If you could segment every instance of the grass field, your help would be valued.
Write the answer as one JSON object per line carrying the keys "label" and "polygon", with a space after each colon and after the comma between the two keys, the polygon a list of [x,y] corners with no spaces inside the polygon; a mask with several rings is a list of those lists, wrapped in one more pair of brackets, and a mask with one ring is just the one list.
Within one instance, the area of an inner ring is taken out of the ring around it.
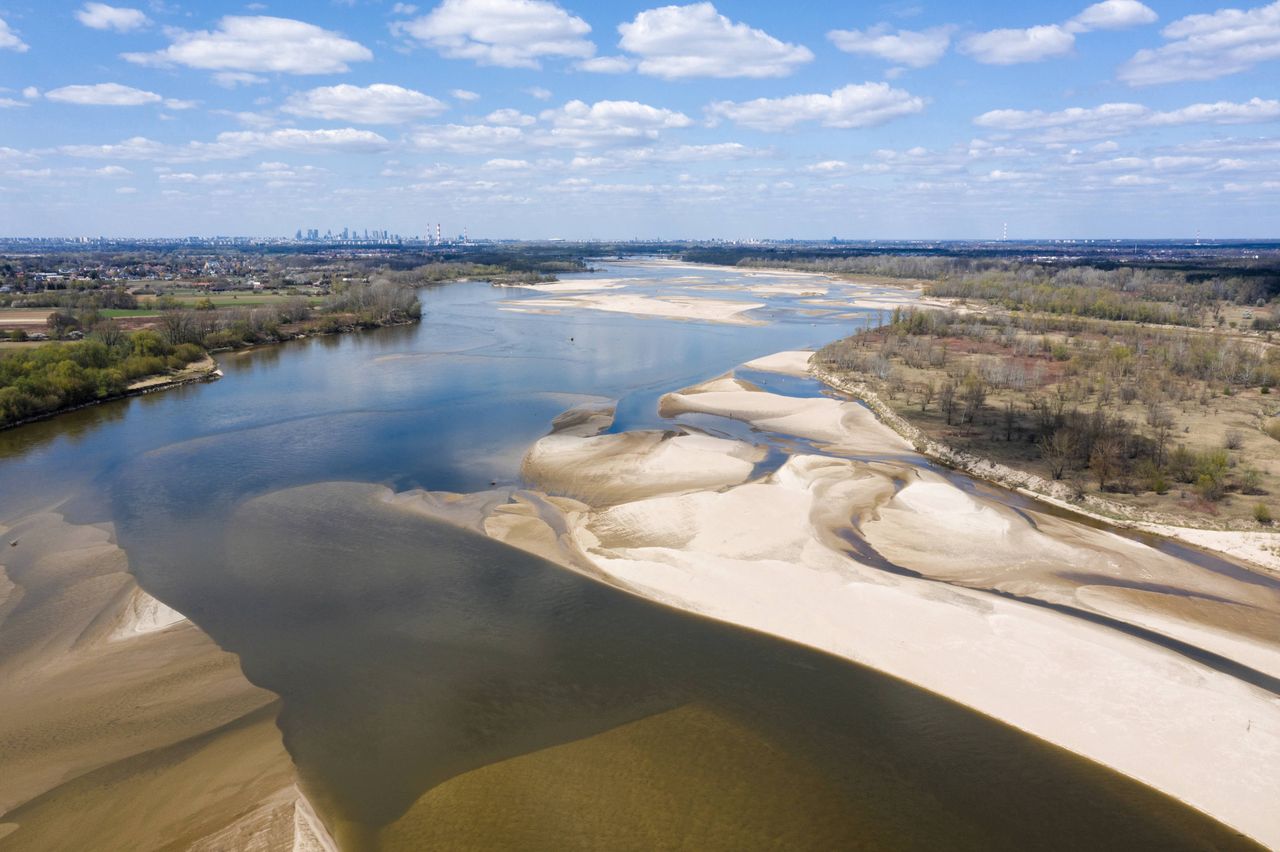
{"label": "grass field", "polygon": [[103,309],[99,312],[104,316],[112,318],[137,317],[147,317],[158,316],[158,311],[151,309]]}

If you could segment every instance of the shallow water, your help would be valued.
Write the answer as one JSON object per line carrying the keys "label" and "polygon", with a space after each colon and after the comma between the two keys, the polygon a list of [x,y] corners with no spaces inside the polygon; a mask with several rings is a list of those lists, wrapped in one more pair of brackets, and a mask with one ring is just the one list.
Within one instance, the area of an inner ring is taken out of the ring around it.
{"label": "shallow water", "polygon": [[[888,676],[798,646],[651,604],[464,530],[408,513],[380,500],[382,486],[466,492],[517,484],[520,459],[558,413],[580,401],[618,399],[617,429],[671,426],[657,415],[657,397],[773,351],[818,346],[857,328],[851,321],[808,317],[793,297],[770,299],[770,325],[747,327],[669,321],[587,311],[554,315],[502,312],[497,302],[536,300],[530,291],[461,284],[422,291],[422,325],[296,343],[222,358],[223,381],[112,403],[0,434],[0,519],[61,502],[74,521],[111,521],[143,587],[188,615],[241,661],[249,679],[281,695],[284,740],[327,821],[350,848],[499,848],[517,843],[526,848],[1192,848],[1249,846],[1227,829],[1139,784]],[[622,265],[596,274],[667,280],[689,272]],[[746,280],[739,272],[698,270],[698,285]],[[705,295],[679,280],[669,290]]]}

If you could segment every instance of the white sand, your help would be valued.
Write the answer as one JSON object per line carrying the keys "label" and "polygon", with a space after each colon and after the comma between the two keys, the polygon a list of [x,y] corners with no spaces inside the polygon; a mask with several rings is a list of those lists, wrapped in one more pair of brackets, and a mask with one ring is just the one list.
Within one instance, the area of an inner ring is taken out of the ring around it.
{"label": "white sand", "polygon": [[586,295],[503,303],[503,310],[515,310],[582,309],[675,319],[715,322],[740,325],[758,325],[762,322],[744,315],[749,311],[764,307],[766,303],[679,296],[657,297],[631,293],[601,293]]}
{"label": "white sand", "polygon": [[759,429],[801,437],[819,443],[834,452],[857,455],[912,452],[911,445],[891,431],[880,426],[871,412],[860,404],[821,397],[807,399],[783,396],[754,389],[738,380],[723,377],[679,392],[664,395],[660,402],[660,413],[669,418],[686,412],[718,415],[748,422]]}
{"label": "white sand", "polygon": [[801,377],[809,377],[809,360],[814,353],[806,350],[791,350],[777,353],[748,361],[742,365],[744,368],[761,371]]}
{"label": "white sand", "polygon": [[[1119,770],[1194,805],[1266,843],[1280,842],[1280,827],[1272,815],[1280,791],[1280,702],[1272,695],[1154,645],[1058,613],[983,593],[885,573],[863,566],[835,550],[820,532],[831,519],[892,494],[890,479],[858,463],[797,456],[768,481],[727,490],[660,497],[617,506],[585,516],[574,536],[604,573],[659,600],[809,644],[895,674]],[[951,542],[954,548],[982,548],[996,521],[928,485],[898,503],[925,511],[944,510],[954,522],[977,521],[977,535]]]}
{"label": "white sand", "polygon": [[543,283],[524,283],[503,285],[509,287],[547,293],[581,293],[623,288],[640,281],[640,279],[583,279],[581,280],[565,280]]}
{"label": "white sand", "polygon": [[187,620],[183,614],[161,602],[140,588],[134,588],[127,598],[115,630],[110,635],[108,641],[117,641],[156,632]]}
{"label": "white sand", "polygon": [[763,450],[748,444],[702,435],[655,432],[633,432],[585,437],[562,433],[548,435],[537,442],[526,456],[522,471],[525,478],[542,490],[597,505],[603,505],[661,494],[720,487],[744,482],[765,454]]}
{"label": "white sand", "polygon": [[[661,601],[805,643],[894,674],[1106,765],[1177,797],[1269,845],[1280,844],[1274,805],[1280,798],[1280,701],[1274,695],[1162,646],[1077,617],[984,591],[989,588],[1086,609],[1178,639],[1263,672],[1280,674],[1279,597],[1269,589],[1196,568],[1129,539],[1034,511],[1022,513],[961,489],[940,475],[898,460],[871,463],[802,454],[763,481],[689,489],[632,487],[601,501],[582,491],[584,502],[521,503],[488,530],[519,546],[536,540],[547,554],[576,554],[618,584]],[[906,444],[862,407],[830,399],[793,399],[763,392],[729,376],[663,397],[664,415],[694,412],[736,417],[761,428],[805,437],[844,452],[902,452]],[[624,455],[610,460],[611,446],[544,447],[574,478],[591,480],[593,467],[640,473],[620,435],[606,435]],[[859,562],[842,538],[852,519],[878,554],[927,578],[902,576]],[[750,365],[797,374],[808,353],[780,353]],[[720,446],[707,455],[682,458],[685,467],[733,455]],[[676,475],[687,485],[688,468],[672,464],[662,474]]]}

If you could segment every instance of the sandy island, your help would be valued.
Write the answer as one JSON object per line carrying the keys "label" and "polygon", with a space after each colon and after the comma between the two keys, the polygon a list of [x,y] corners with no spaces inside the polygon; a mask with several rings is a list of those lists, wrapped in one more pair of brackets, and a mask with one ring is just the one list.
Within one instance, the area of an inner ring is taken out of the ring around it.
{"label": "sandy island", "polygon": [[[539,490],[490,507],[481,525],[490,535],[664,602],[817,647],[903,678],[1152,785],[1268,845],[1280,845],[1280,772],[1280,702],[1274,690],[1280,670],[1280,596],[1273,586],[1210,572],[1119,536],[1039,512],[1017,511],[964,489],[908,460],[906,443],[861,406],[832,399],[797,399],[766,393],[730,376],[664,396],[663,413],[701,412],[745,419],[760,429],[808,437],[834,455],[798,454],[763,479],[742,479],[738,472],[752,449],[740,442],[656,433],[597,434],[609,425],[607,409],[573,410],[530,451],[524,473]],[[751,367],[796,373],[808,353],[785,353],[752,362]]]}

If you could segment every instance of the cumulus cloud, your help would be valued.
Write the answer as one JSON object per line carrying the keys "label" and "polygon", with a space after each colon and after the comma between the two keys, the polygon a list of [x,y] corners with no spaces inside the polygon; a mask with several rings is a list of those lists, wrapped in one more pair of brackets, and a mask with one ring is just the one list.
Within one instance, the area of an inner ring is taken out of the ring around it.
{"label": "cumulus cloud", "polygon": [[692,119],[682,113],[633,101],[600,101],[589,105],[579,100],[574,100],[557,109],[543,111],[539,117],[550,127],[539,137],[543,143],[571,147],[586,147],[611,144],[642,143],[657,139],[661,130],[687,127],[693,124]]}
{"label": "cumulus cloud", "polygon": [[1137,0],[1104,0],[1087,8],[1071,20],[1068,26],[1079,32],[1086,32],[1092,30],[1110,30],[1123,29],[1153,23],[1159,18],[1156,12]]}
{"label": "cumulus cloud", "polygon": [[782,42],[765,32],[720,15],[711,2],[682,6],[668,6],[642,11],[633,21],[619,25],[621,48],[638,57],[637,69],[642,73],[667,79],[698,77],[728,78],[735,77],[762,78],[788,76],[796,67],[813,60],[813,53],[806,47]]}
{"label": "cumulus cloud", "polygon": [[881,24],[866,30],[832,30],[827,35],[837,48],[848,53],[875,56],[898,65],[921,69],[935,63],[947,52],[954,28],[949,26],[936,27],[921,31],[899,30],[892,33],[887,25]]}
{"label": "cumulus cloud", "polygon": [[29,48],[10,27],[4,19],[0,18],[0,49],[6,49],[13,50],[17,52],[26,52]]}
{"label": "cumulus cloud", "polygon": [[162,50],[150,53],[125,53],[123,58],[136,64],[166,66],[175,65],[220,72],[220,83],[259,82],[252,72],[275,72],[301,75],[338,73],[349,70],[349,63],[370,60],[373,55],[366,47],[339,34],[302,21],[268,16],[228,16],[221,19],[215,31],[177,32],[171,45]]}
{"label": "cumulus cloud", "polygon": [[372,131],[348,128],[309,130],[288,128],[270,131],[236,131],[220,133],[216,138],[216,143],[231,149],[240,149],[244,151],[265,150],[375,152],[387,149],[390,144],[387,139]]}
{"label": "cumulus cloud", "polygon": [[145,26],[150,22],[145,13],[137,9],[111,6],[100,2],[87,2],[75,14],[78,21],[88,27],[100,30],[113,30],[117,32],[128,32]]}
{"label": "cumulus cloud", "polygon": [[993,110],[978,116],[974,122],[980,126],[1003,131],[1048,131],[1046,138],[1065,140],[1100,138],[1134,131],[1141,128],[1197,124],[1215,124],[1219,125],[1260,123],[1280,120],[1280,100],[1252,99],[1245,102],[1223,102],[1193,104],[1179,109],[1159,111],[1135,103],[1110,103],[1091,108],[1073,108],[1052,112],[1037,110]]}
{"label": "cumulus cloud", "polygon": [[1215,79],[1249,70],[1258,63],[1280,58],[1280,0],[1268,5],[1246,10],[1222,9],[1210,14],[1191,15],[1167,25],[1161,33],[1169,42],[1159,48],[1139,50],[1118,72],[1118,78],[1132,86]]}
{"label": "cumulus cloud", "polygon": [[1065,55],[1072,51],[1076,37],[1063,26],[1052,24],[1020,29],[999,29],[972,35],[962,41],[959,50],[977,61],[986,64],[1004,65],[1034,62]]}
{"label": "cumulus cloud", "polygon": [[488,125],[466,125],[450,124],[423,128],[410,135],[409,141],[416,148],[428,151],[438,151],[461,154],[473,154],[502,150],[522,143],[525,138],[524,131],[517,127]]}
{"label": "cumulus cloud", "polygon": [[762,98],[744,102],[714,102],[706,110],[714,118],[728,119],[738,124],[762,130],[783,130],[802,122],[814,121],[828,127],[855,128],[875,126],[897,118],[921,112],[925,105],[924,100],[904,90],[894,88],[885,83],[850,84],[829,94],[801,94],[774,99]]}
{"label": "cumulus cloud", "polygon": [[518,110],[508,108],[504,108],[492,112],[486,116],[485,121],[490,124],[508,126],[529,126],[535,124],[537,120],[532,116],[522,113]]}
{"label": "cumulus cloud", "polygon": [[1158,18],[1155,12],[1137,0],[1105,0],[1090,6],[1065,23],[1041,25],[1024,28],[998,29],[969,36],[962,41],[959,50],[984,64],[1005,65],[1035,62],[1067,55],[1074,49],[1076,34],[1099,30],[1121,29],[1153,22]]}
{"label": "cumulus cloud", "polygon": [[474,101],[480,98],[479,94],[470,90],[460,89],[453,89],[450,93],[452,97],[458,100],[466,102]]}
{"label": "cumulus cloud", "polygon": [[110,106],[136,106],[163,102],[164,98],[156,93],[131,87],[116,83],[104,83],[89,85],[71,85],[51,90],[44,94],[47,99],[58,102],[81,105]]}
{"label": "cumulus cloud", "polygon": [[592,30],[586,22],[547,0],[446,0],[425,16],[393,25],[393,31],[407,36],[451,58],[474,60],[478,64],[505,67],[538,68],[543,57],[586,58],[594,55],[595,45],[584,37]]}
{"label": "cumulus cloud", "polygon": [[349,121],[362,124],[396,124],[436,115],[446,110],[447,106],[438,99],[417,91],[390,84],[375,84],[365,87],[344,84],[328,87],[321,87],[291,95],[280,109],[292,115],[333,120]]}

